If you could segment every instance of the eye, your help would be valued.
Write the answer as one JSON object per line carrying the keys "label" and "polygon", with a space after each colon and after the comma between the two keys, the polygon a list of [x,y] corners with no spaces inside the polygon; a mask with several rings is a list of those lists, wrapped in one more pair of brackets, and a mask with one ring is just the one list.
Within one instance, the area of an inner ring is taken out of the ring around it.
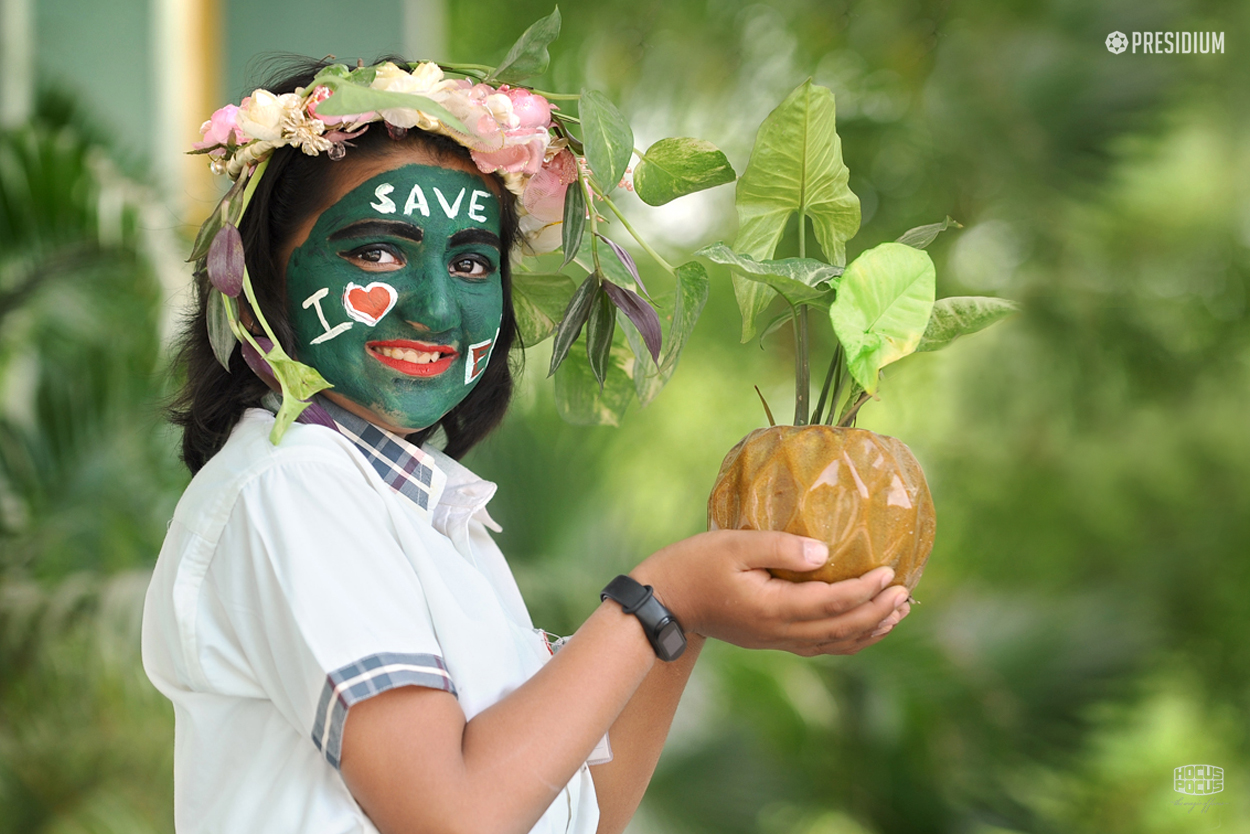
{"label": "eye", "polygon": [[363,270],[380,272],[391,271],[401,268],[405,263],[405,259],[401,251],[388,244],[369,244],[346,252],[338,253],[342,257]]}
{"label": "eye", "polygon": [[453,275],[463,278],[474,279],[484,279],[493,273],[495,269],[493,262],[480,255],[467,255],[453,260],[449,266],[449,272]]}

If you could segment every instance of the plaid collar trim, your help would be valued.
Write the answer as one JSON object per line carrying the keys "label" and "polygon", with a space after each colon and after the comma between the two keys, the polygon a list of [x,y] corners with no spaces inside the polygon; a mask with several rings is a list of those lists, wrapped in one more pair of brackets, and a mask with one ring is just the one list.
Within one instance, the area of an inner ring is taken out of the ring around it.
{"label": "plaid collar trim", "polygon": [[400,436],[384,430],[340,407],[322,396],[315,401],[328,413],[342,435],[352,441],[387,485],[410,500],[427,521],[433,521],[433,513],[442,498],[447,482],[447,475],[430,454]]}

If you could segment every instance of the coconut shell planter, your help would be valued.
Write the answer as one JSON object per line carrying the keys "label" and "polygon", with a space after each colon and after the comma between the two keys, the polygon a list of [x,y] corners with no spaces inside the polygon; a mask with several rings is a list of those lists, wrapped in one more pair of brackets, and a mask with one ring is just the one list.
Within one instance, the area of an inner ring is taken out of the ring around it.
{"label": "coconut shell planter", "polygon": [[[743,320],[743,342],[789,327],[794,333],[796,390],[794,425],[776,425],[767,403],[763,404],[771,426],[748,433],[725,457],[708,501],[708,529],[778,530],[824,540],[831,548],[828,563],[813,572],[772,571],[775,576],[792,581],[838,581],[858,577],[880,565],[895,569],[894,584],[915,589],[934,543],[937,516],[921,465],[902,441],[853,427],[862,404],[876,396],[882,368],[913,353],[940,349],[1013,313],[1014,303],[997,298],[959,297],[936,299],[936,272],[926,248],[941,232],[960,225],[951,219],[911,229],[896,240],[868,248],[847,264],[846,244],[860,228],[860,201],[850,189],[835,124],[834,93],[808,81],[792,92],[764,121],[735,194],[740,228],[733,247],[717,242],[696,254],[730,267]],[[833,349],[815,407],[810,406],[809,331],[824,320],[832,327]],[[775,250],[794,214],[798,215],[798,257],[774,259]],[[809,221],[824,259],[809,257],[806,237]],[[757,321],[774,305],[770,322],[757,331]]]}

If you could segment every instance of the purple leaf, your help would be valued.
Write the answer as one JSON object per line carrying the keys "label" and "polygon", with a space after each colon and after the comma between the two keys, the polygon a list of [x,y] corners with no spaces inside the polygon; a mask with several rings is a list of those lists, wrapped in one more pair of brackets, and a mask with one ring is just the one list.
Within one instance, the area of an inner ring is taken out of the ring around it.
{"label": "purple leaf", "polygon": [[239,231],[233,224],[226,224],[215,234],[207,256],[207,270],[209,278],[214,287],[231,298],[237,298],[242,289],[245,266],[243,245]]}
{"label": "purple leaf", "polygon": [[624,265],[637,283],[643,294],[649,299],[651,298],[641,279],[635,263],[630,254],[623,248],[603,235],[597,233],[600,238],[609,245],[618,258]]}
{"label": "purple leaf", "polygon": [[[274,390],[278,390],[280,386],[272,369],[264,356],[257,351],[246,339],[241,344],[242,354],[250,369],[263,381],[270,385]],[[272,342],[264,337],[255,337],[258,344],[266,351],[271,350]]]}
{"label": "purple leaf", "polygon": [[310,402],[307,406],[295,420],[299,423],[324,426],[338,432],[338,427],[327,411],[314,400]]}
{"label": "purple leaf", "polygon": [[615,305],[625,314],[638,330],[652,358],[658,365],[662,339],[660,322],[656,311],[637,294],[628,289],[617,286],[606,279],[603,283],[604,290]]}

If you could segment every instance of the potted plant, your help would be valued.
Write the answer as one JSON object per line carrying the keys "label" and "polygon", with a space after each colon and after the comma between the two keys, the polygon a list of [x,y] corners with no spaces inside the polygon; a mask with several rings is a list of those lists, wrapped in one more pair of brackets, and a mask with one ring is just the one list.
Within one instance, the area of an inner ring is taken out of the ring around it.
{"label": "potted plant", "polygon": [[[777,296],[785,300],[785,310],[764,328],[765,334],[791,323],[795,341],[795,407],[793,423],[753,431],[730,451],[722,465],[708,503],[709,528],[781,530],[822,539],[830,544],[829,562],[808,573],[775,572],[786,579],[834,581],[854,577],[883,564],[896,569],[894,583],[914,589],[933,544],[936,514],[923,471],[903,442],[853,427],[860,407],[877,392],[882,368],[913,353],[938,350],[1011,314],[1016,305],[997,298],[954,297],[935,300],[935,268],[925,249],[953,220],[910,229],[896,241],[879,244],[846,263],[845,246],[861,225],[859,201],[850,188],[835,123],[835,100],[831,91],[807,80],[764,120],[735,194],[739,229],[733,248],[718,242],[696,253],[731,268],[746,341],[756,333],[756,321]],[[809,329],[818,321],[829,321],[835,344],[814,408],[810,403]],[[791,216],[798,214],[798,258],[771,259]],[[806,231],[809,219],[825,259],[810,257]]]}

